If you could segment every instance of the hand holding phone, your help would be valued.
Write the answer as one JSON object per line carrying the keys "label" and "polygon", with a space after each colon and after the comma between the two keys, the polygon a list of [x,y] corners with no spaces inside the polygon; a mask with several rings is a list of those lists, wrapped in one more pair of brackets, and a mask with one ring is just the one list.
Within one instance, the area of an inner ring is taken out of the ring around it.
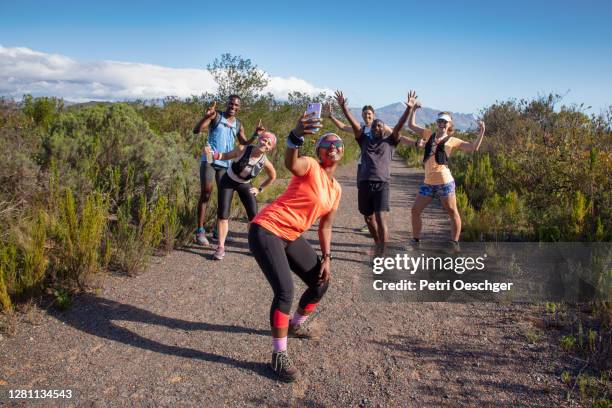
{"label": "hand holding phone", "polygon": [[[309,103],[306,110],[305,115],[310,119],[316,119],[320,121],[321,115],[322,106],[321,103]],[[313,132],[318,132],[319,128],[313,128]]]}

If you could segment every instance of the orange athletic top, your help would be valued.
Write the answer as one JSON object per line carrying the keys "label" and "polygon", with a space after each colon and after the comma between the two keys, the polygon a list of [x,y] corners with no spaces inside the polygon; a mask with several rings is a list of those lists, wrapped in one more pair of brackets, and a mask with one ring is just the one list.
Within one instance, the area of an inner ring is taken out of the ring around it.
{"label": "orange athletic top", "polygon": [[307,159],[308,167],[306,173],[302,176],[293,176],[286,190],[272,203],[259,212],[252,222],[257,224],[283,239],[290,241],[297,239],[304,231],[308,230],[317,219],[338,208],[341,195],[341,186],[335,179],[329,176],[316,160],[310,157],[303,157]]}
{"label": "orange athletic top", "polygon": [[[436,162],[433,154],[424,162],[425,172],[425,176],[424,183],[431,185],[439,185],[448,183],[454,180],[450,170],[447,165],[441,165]],[[450,157],[451,153],[463,142],[462,140],[451,136],[445,142],[444,146],[447,157]]]}

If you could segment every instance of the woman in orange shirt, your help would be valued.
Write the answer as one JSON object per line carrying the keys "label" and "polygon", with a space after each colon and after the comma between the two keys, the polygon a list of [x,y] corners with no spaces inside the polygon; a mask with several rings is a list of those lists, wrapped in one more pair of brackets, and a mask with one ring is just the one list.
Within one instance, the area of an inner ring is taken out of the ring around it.
{"label": "woman in orange shirt", "polygon": [[[451,242],[457,251],[459,247],[459,240],[461,229],[461,219],[456,205],[455,182],[447,163],[448,157],[456,148],[465,152],[473,152],[479,150],[485,131],[484,121],[478,121],[478,134],[475,142],[467,142],[452,136],[454,132],[451,112],[439,112],[436,124],[436,132],[416,125],[415,118],[416,109],[413,109],[410,115],[408,126],[413,131],[421,138],[421,142],[416,144],[425,146],[423,162],[425,170],[425,178],[423,183],[421,184],[412,209],[412,230],[413,236],[412,245],[418,246],[422,227],[421,213],[435,197],[439,198],[451,221]],[[409,103],[413,104],[417,109],[421,106],[414,91],[409,94]]]}
{"label": "woman in orange shirt", "polygon": [[[344,147],[341,138],[333,133],[326,133],[318,139],[315,145],[318,160],[305,156],[299,157],[298,152],[304,141],[304,136],[312,134],[321,127],[320,119],[304,115],[288,136],[285,154],[285,165],[291,172],[293,176],[285,192],[258,214],[253,220],[249,230],[249,247],[275,293],[270,310],[270,320],[273,342],[272,369],[282,381],[293,381],[299,377],[299,372],[287,354],[287,336],[306,338],[318,337],[316,332],[304,324],[325,293],[329,284],[331,261],[331,241],[333,220],[340,201],[341,187],[333,175],[343,155]],[[301,298],[296,313],[290,318],[290,313],[294,289],[292,271],[308,286]],[[312,225],[320,217],[318,233],[322,254],[319,258],[314,249],[302,236]]]}

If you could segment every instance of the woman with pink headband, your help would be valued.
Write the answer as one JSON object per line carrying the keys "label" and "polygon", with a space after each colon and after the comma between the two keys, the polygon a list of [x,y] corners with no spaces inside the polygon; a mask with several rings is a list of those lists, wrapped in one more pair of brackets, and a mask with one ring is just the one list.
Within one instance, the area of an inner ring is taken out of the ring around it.
{"label": "woman with pink headband", "polygon": [[[331,246],[333,221],[341,199],[341,187],[334,175],[344,153],[344,143],[335,133],[324,133],[315,144],[316,158],[300,155],[299,150],[304,143],[306,136],[314,134],[321,126],[320,118],[305,113],[288,136],[284,164],[293,176],[284,193],[260,212],[250,224],[248,239],[250,250],[272,288],[274,295],[270,309],[270,321],[273,347],[271,367],[279,380],[294,381],[299,377],[299,370],[287,353],[287,336],[313,340],[320,336],[320,331],[306,320],[314,311],[328,289],[331,272]],[[294,273],[308,286],[300,298],[297,310],[290,317],[294,294]],[[318,233],[321,256],[317,256],[316,251],[303,235],[319,219]]]}
{"label": "woman with pink headband", "polygon": [[[218,241],[218,246],[213,256],[213,260],[222,260],[225,254],[224,245],[228,232],[229,224],[228,220],[234,191],[238,192],[239,197],[246,211],[249,222],[254,218],[258,211],[257,202],[255,197],[276,179],[276,174],[273,164],[267,159],[265,154],[275,148],[277,139],[275,135],[264,128],[259,120],[254,136],[258,136],[257,143],[249,145],[238,145],[234,150],[224,153],[213,151],[209,146],[205,146],[205,153],[215,160],[224,160],[235,159],[229,167],[227,172],[222,178],[218,187],[218,215],[217,219]],[[251,182],[263,169],[269,177],[256,189]]]}

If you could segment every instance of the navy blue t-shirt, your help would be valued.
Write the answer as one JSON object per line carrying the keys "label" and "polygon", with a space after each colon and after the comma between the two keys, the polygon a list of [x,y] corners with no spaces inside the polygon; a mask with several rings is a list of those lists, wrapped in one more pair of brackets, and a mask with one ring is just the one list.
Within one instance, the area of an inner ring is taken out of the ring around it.
{"label": "navy blue t-shirt", "polygon": [[361,162],[360,171],[358,175],[358,181],[375,181],[388,182],[390,179],[390,163],[394,150],[399,143],[391,135],[380,138],[373,136],[372,138],[362,137],[360,141],[361,153]]}

